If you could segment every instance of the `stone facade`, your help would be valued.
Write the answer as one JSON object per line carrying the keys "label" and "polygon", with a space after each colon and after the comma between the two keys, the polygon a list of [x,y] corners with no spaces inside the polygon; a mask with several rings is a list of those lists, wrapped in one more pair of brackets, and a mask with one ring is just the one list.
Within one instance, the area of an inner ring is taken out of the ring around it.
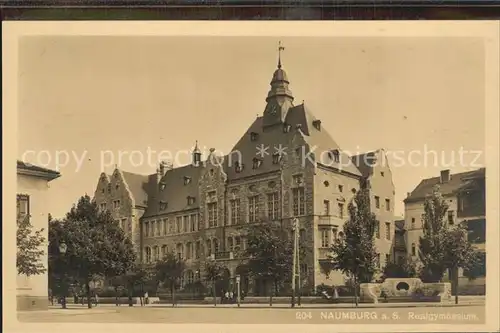
{"label": "stone facade", "polygon": [[[227,267],[229,277],[234,277],[245,260],[246,232],[254,223],[277,223],[292,233],[292,220],[297,217],[300,227],[299,234],[305,254],[300,260],[301,282],[304,292],[313,291],[318,284],[346,284],[342,274],[334,272],[327,277],[320,269],[320,261],[327,260],[327,249],[342,231],[342,226],[348,218],[348,205],[362,184],[369,183],[372,197],[379,196],[383,206],[388,199],[389,208],[371,206],[381,221],[383,227],[389,222],[389,239],[383,239],[384,229],[380,229],[382,238],[376,242],[383,259],[391,251],[391,242],[394,232],[394,188],[391,171],[386,163],[357,165],[330,136],[319,120],[314,117],[305,104],[294,105],[287,75],[280,64],[273,75],[263,114],[254,121],[226,156],[218,156],[214,149],[202,160],[197,146],[193,149],[192,165],[166,169],[161,163],[156,175],[142,176],[143,186],[127,186],[129,176],[118,170],[111,176],[102,175],[96,194],[96,200],[112,205],[115,200],[121,200],[124,206],[115,212],[117,219],[129,218],[138,205],[137,194],[146,189],[146,204],[138,225],[132,224],[131,231],[143,263],[151,264],[161,256],[162,250],[172,251],[186,260],[187,268],[182,284],[187,284],[202,276],[206,261],[215,259]],[[258,281],[248,281],[249,293],[264,293]],[[364,155],[373,155],[376,161],[386,161],[384,150],[378,150]],[[122,184],[115,190],[115,184]]]}

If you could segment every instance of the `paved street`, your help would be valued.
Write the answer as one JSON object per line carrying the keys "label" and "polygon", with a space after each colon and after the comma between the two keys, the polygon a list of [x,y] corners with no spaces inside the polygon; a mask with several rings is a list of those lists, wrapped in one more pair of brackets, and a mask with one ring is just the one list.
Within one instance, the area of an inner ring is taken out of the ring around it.
{"label": "paved street", "polygon": [[136,307],[104,305],[90,309],[80,306],[72,306],[65,310],[58,308],[52,308],[48,311],[24,312],[18,314],[18,319],[23,322],[124,323],[207,323],[230,324],[288,324],[292,323],[315,324],[329,324],[338,323],[346,324],[361,323],[386,324],[390,323],[399,324],[437,323],[450,324],[480,324],[484,322],[485,304],[444,305],[414,304],[391,304],[382,306],[362,305],[357,309],[350,306],[329,306],[322,305],[293,308],[282,306],[267,307],[246,305],[240,308],[232,306],[206,306],[181,305],[174,308],[165,305],[159,306]]}

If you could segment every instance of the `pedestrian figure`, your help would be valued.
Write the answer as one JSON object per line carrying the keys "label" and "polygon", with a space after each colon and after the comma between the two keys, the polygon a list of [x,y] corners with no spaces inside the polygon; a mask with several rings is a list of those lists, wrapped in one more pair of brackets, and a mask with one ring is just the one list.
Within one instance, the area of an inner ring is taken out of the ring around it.
{"label": "pedestrian figure", "polygon": [[234,303],[234,295],[232,291],[229,293],[229,297],[230,303]]}
{"label": "pedestrian figure", "polygon": [[229,293],[227,290],[224,295],[225,297],[225,303],[228,303],[229,297]]}
{"label": "pedestrian figure", "polygon": [[94,300],[95,302],[95,306],[97,307],[99,300],[97,293],[96,292]]}
{"label": "pedestrian figure", "polygon": [[144,301],[145,305],[149,304],[149,297],[148,292],[145,292],[144,297]]}

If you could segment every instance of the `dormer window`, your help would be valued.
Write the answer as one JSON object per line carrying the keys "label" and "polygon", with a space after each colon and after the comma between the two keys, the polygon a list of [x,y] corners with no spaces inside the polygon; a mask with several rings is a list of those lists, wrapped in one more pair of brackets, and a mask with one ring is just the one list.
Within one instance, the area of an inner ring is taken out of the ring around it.
{"label": "dormer window", "polygon": [[120,206],[120,200],[114,200],[113,203],[113,207],[114,209],[118,209]]}
{"label": "dormer window", "polygon": [[187,199],[187,204],[189,205],[193,205],[195,202],[195,198],[190,196],[188,196]]}
{"label": "dormer window", "polygon": [[321,129],[321,121],[319,120],[315,120],[313,121],[313,125],[319,132]]}
{"label": "dormer window", "polygon": [[166,210],[168,206],[167,203],[168,202],[160,201],[159,207],[160,209],[160,211],[162,211]]}
{"label": "dormer window", "polygon": [[117,189],[118,190],[120,186],[121,185],[117,184],[115,185],[115,189]]}
{"label": "dormer window", "polygon": [[184,185],[188,185],[191,181],[191,177],[189,177],[185,176],[184,179]]}
{"label": "dormer window", "polygon": [[279,164],[281,162],[282,158],[282,154],[278,153],[274,153],[273,156],[273,164]]}
{"label": "dormer window", "polygon": [[262,160],[257,158],[254,158],[253,161],[253,169],[256,169],[260,167],[262,163]]}
{"label": "dormer window", "polygon": [[292,126],[288,124],[284,124],[283,128],[283,132],[286,133],[290,132],[291,127]]}
{"label": "dormer window", "polygon": [[108,184],[107,188],[107,192],[110,193],[111,193],[111,184]]}
{"label": "dormer window", "polygon": [[329,154],[330,160],[331,158],[334,162],[339,163],[340,159],[339,155],[339,151],[336,149],[329,152]]}
{"label": "dormer window", "polygon": [[162,191],[166,188],[166,184],[164,183],[160,183],[159,185],[160,191]]}
{"label": "dormer window", "polygon": [[250,135],[251,141],[256,141],[258,138],[258,133],[254,132],[251,132]]}
{"label": "dormer window", "polygon": [[101,191],[103,193],[105,193],[105,189],[103,187]]}

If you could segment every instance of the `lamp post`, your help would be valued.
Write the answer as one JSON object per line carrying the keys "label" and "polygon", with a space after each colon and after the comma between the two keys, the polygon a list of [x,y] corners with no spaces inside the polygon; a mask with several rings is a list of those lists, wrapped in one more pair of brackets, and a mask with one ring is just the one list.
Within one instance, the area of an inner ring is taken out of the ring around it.
{"label": "lamp post", "polygon": [[238,275],[236,276],[237,290],[237,303],[238,307],[240,307],[241,299],[241,291],[240,282],[241,280],[240,275]]}
{"label": "lamp post", "polygon": [[[62,295],[61,304],[63,309],[65,309],[67,308],[66,301],[66,284],[65,273],[66,273],[65,271],[62,275]],[[64,242],[60,242],[59,247],[59,253],[64,256],[67,250],[67,246]]]}
{"label": "lamp post", "polygon": [[299,224],[299,220],[295,217],[292,222],[292,229],[294,232],[294,236],[293,257],[292,280],[292,294],[291,307],[295,307],[295,292],[296,286],[297,268],[298,262],[297,264],[298,252],[298,238]]}

